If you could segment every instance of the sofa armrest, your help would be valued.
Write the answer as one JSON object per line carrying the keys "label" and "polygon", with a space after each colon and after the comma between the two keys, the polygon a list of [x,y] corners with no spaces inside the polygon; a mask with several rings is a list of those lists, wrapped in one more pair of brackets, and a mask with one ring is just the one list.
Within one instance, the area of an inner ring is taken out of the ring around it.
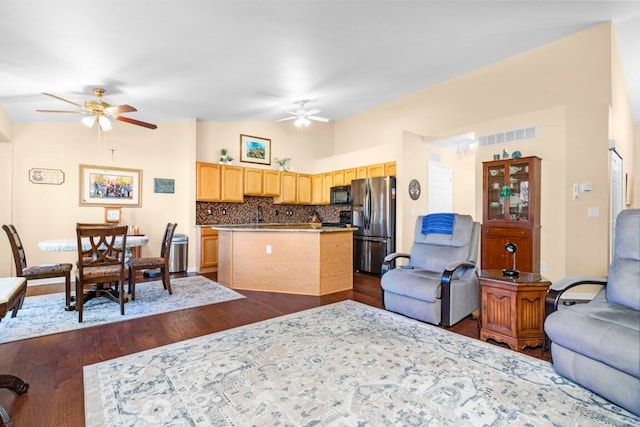
{"label": "sofa armrest", "polygon": [[395,252],[385,256],[381,268],[381,275],[384,275],[387,271],[396,267],[395,263],[398,258],[403,258],[410,259],[410,254],[406,253]]}
{"label": "sofa armrest", "polygon": [[568,290],[579,285],[592,284],[606,286],[607,280],[604,278],[581,276],[574,276],[561,279],[552,284],[547,294],[545,301],[545,312],[547,316],[557,310],[559,300],[564,293]]}

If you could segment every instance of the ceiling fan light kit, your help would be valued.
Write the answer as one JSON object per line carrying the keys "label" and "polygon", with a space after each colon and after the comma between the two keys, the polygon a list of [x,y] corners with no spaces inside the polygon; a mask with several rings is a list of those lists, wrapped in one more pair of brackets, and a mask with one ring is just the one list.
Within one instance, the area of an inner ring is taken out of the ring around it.
{"label": "ceiling fan light kit", "polygon": [[284,121],[295,120],[294,125],[298,127],[306,127],[310,125],[312,121],[317,121],[326,123],[330,119],[322,117],[315,115],[321,111],[316,109],[310,110],[305,109],[304,106],[307,103],[311,101],[307,100],[302,100],[294,103],[299,107],[294,111],[288,111],[286,112],[292,116],[280,119],[277,121]]}
{"label": "ceiling fan light kit", "polygon": [[80,108],[77,110],[35,110],[39,112],[54,113],[81,113],[87,115],[80,120],[86,127],[92,127],[96,121],[102,131],[108,131],[112,129],[112,124],[110,119],[114,119],[120,121],[152,129],[156,129],[157,125],[118,115],[122,113],[133,112],[137,111],[137,109],[127,104],[116,106],[107,103],[102,100],[105,90],[101,88],[94,88],[93,92],[97,99],[94,99],[85,101],[84,106],[73,101],[48,93],[42,94],[70,104]]}

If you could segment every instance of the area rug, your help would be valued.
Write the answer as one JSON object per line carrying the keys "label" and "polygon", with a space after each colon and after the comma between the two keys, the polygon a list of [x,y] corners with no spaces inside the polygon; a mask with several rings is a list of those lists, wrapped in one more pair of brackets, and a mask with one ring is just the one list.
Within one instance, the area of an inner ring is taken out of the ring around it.
{"label": "area rug", "polygon": [[345,301],[169,345],[84,367],[86,426],[211,426],[380,426],[406,426],[599,425],[637,425],[640,419],[579,386],[556,375],[549,363],[352,301]]}
{"label": "area rug", "polygon": [[64,293],[27,297],[15,318],[8,315],[0,321],[0,343],[8,342],[99,325],[162,313],[238,299],[244,296],[226,287],[201,276],[190,276],[171,280],[173,294],[171,295],[164,289],[161,281],[136,283],[136,300],[125,303],[125,315],[121,316],[118,304],[104,298],[98,298],[85,302],[83,313],[83,323],[78,323],[78,313],[64,310]]}

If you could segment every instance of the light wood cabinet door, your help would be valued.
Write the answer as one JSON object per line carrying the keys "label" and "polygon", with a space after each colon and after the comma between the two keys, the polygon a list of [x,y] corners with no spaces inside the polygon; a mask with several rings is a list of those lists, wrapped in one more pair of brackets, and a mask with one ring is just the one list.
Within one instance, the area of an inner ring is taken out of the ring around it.
{"label": "light wood cabinet door", "polygon": [[321,204],[330,204],[330,191],[331,187],[336,185],[333,180],[333,174],[331,173],[327,173],[323,174],[323,184]]}
{"label": "light wood cabinet door", "polygon": [[280,188],[281,184],[280,179],[280,172],[273,170],[263,170],[263,196],[280,196]]}
{"label": "light wood cabinet door", "polygon": [[333,172],[332,181],[332,186],[341,186],[345,185],[345,177],[344,170],[339,170],[341,171],[335,171]]}
{"label": "light wood cabinet door", "polygon": [[396,162],[388,162],[384,164],[385,174],[383,175],[388,176],[396,176]]}
{"label": "light wood cabinet door", "polygon": [[297,195],[297,177],[295,173],[291,172],[279,172],[280,176],[280,195],[274,199],[274,203],[283,204],[295,204]]}
{"label": "light wood cabinet door", "polygon": [[296,202],[299,204],[311,204],[311,174],[297,174],[297,197]]}
{"label": "light wood cabinet door", "polygon": [[345,185],[350,185],[353,180],[358,178],[357,177],[357,169],[356,168],[352,168],[344,170],[344,179]]}
{"label": "light wood cabinet door", "polygon": [[196,165],[196,201],[220,201],[221,197],[220,176],[220,165],[211,163],[197,162]]}
{"label": "light wood cabinet door", "polygon": [[255,168],[244,168],[244,194],[246,195],[263,196],[263,170]]}
{"label": "light wood cabinet door", "polygon": [[223,165],[221,168],[221,197],[222,201],[231,202],[244,202],[244,167]]}
{"label": "light wood cabinet door", "polygon": [[367,177],[380,177],[385,175],[385,165],[383,164],[373,164],[375,165],[371,165],[367,166]]}
{"label": "light wood cabinet door", "polygon": [[316,174],[311,176],[311,182],[312,204],[316,205],[323,204],[323,174]]}
{"label": "light wood cabinet door", "polygon": [[368,170],[367,166],[356,167],[356,173],[357,179],[367,178],[368,176]]}
{"label": "light wood cabinet door", "polygon": [[217,269],[218,265],[218,231],[204,228],[201,231],[200,254],[200,270],[205,269]]}

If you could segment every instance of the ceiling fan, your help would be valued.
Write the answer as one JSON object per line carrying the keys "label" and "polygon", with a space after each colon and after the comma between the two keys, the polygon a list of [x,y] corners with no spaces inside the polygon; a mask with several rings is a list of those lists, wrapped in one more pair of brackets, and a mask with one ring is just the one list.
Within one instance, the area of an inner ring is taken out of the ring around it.
{"label": "ceiling fan", "polygon": [[308,110],[304,108],[304,105],[311,101],[307,100],[301,100],[294,103],[299,107],[294,111],[285,111],[292,116],[277,120],[278,121],[282,121],[295,120],[294,124],[299,127],[304,126],[310,126],[311,121],[328,122],[329,119],[315,115],[321,111],[316,109]]}
{"label": "ceiling fan", "polygon": [[111,130],[112,127],[109,119],[113,119],[124,122],[152,129],[156,129],[157,125],[141,121],[120,115],[122,113],[134,112],[138,109],[126,104],[118,106],[113,106],[101,100],[106,90],[101,88],[94,88],[93,92],[97,99],[86,100],[83,105],[55,95],[47,93],[42,94],[70,104],[79,108],[79,110],[37,110],[35,111],[49,113],[73,113],[86,115],[81,120],[82,123],[91,128],[97,120],[101,130],[106,131]]}

